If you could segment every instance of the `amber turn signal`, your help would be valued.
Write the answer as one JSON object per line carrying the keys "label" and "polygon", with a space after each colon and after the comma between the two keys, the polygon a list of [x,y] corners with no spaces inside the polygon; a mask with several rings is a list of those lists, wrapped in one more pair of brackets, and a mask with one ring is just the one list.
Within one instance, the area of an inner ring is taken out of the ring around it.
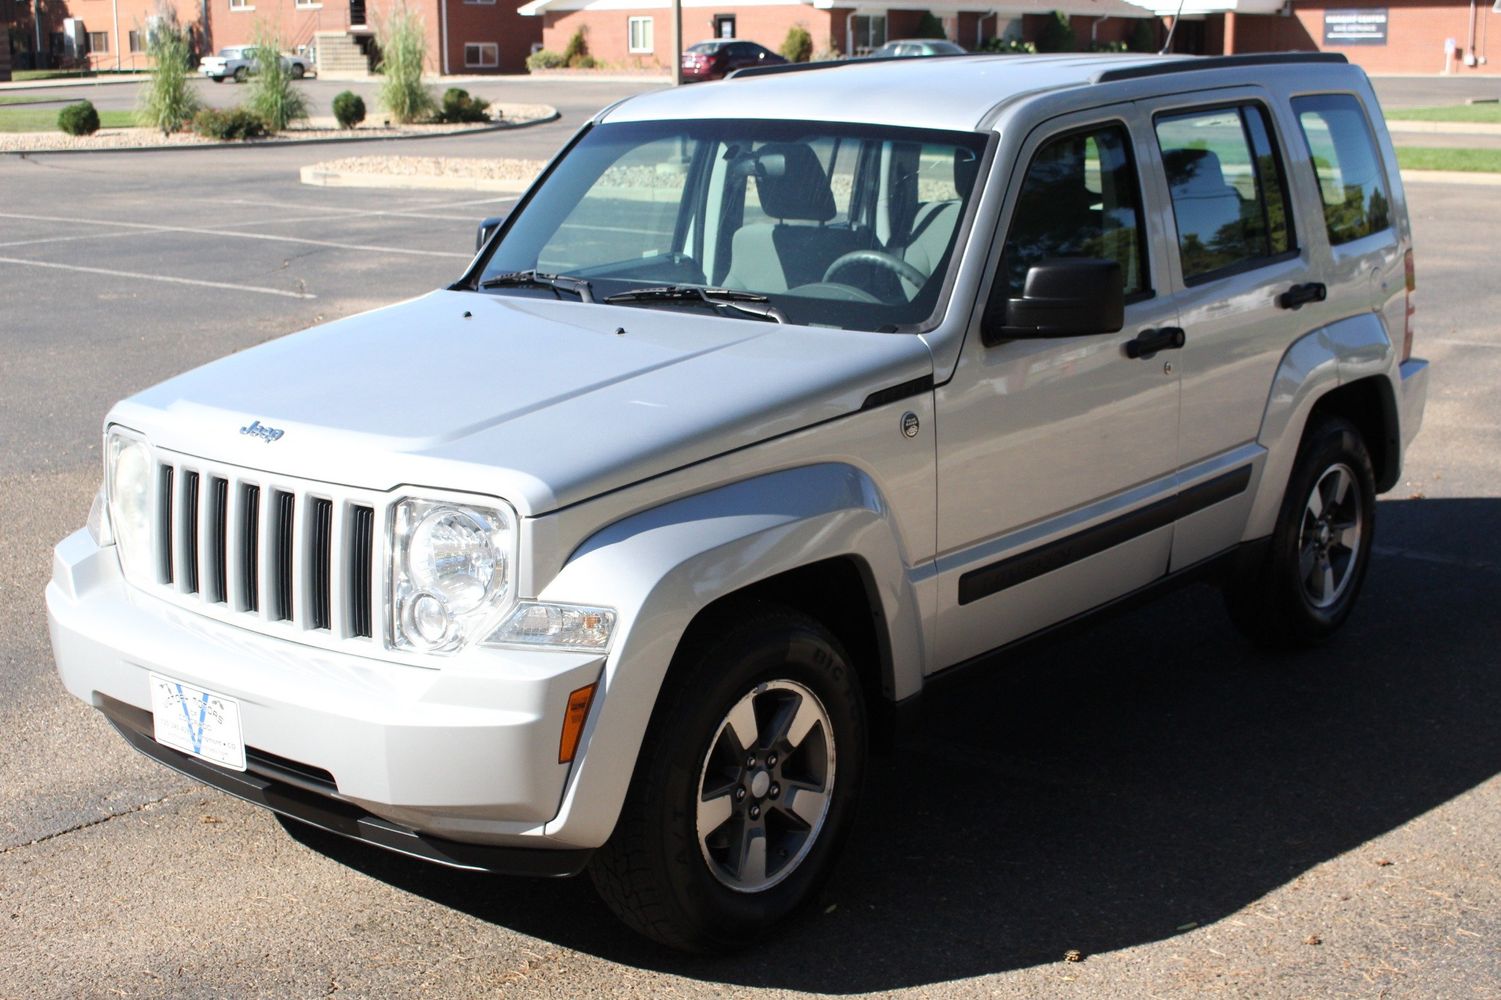
{"label": "amber turn signal", "polygon": [[573,691],[569,696],[561,732],[558,762],[562,764],[572,762],[576,752],[597,685],[591,684]]}

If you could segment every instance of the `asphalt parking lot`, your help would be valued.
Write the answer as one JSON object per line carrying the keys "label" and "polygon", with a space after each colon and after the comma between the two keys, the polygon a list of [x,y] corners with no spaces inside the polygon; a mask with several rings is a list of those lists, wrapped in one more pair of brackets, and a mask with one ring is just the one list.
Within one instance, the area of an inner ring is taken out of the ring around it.
{"label": "asphalt parking lot", "polygon": [[[417,995],[684,996],[898,993],[908,996],[1200,997],[1501,997],[1501,670],[1501,415],[1494,388],[1501,380],[1501,288],[1481,278],[1501,223],[1497,188],[1411,184],[1419,285],[1418,352],[1435,362],[1426,421],[1400,485],[1379,504],[1376,560],[1352,625],[1328,649],[1281,659],[1254,653],[1237,638],[1207,587],[1105,622],[936,699],[915,739],[874,768],[855,837],[820,905],[759,948],[727,959],[687,959],[634,939],[595,901],[589,883],[466,877],[312,834],[291,838],[270,815],[189,783],[133,754],[96,714],[64,693],[53,672],[42,599],[52,544],[82,524],[99,478],[99,421],[114,400],[188,367],[300,328],[424,292],[453,278],[471,254],[474,222],[505,204],[478,194],[318,189],[297,183],[297,166],[370,147],[0,157],[0,599],[8,612],[0,622],[0,997]],[[401,154],[537,157],[558,146],[579,123],[578,119],[512,133],[399,143]]]}

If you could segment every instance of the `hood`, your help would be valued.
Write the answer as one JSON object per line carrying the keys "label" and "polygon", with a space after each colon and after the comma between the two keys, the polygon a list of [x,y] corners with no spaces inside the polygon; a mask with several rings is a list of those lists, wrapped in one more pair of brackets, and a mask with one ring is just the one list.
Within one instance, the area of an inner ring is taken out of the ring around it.
{"label": "hood", "polygon": [[538,298],[444,291],[285,337],[201,367],[151,388],[116,407],[110,419],[142,432],[159,447],[267,472],[378,490],[405,485],[483,493],[508,499],[524,516],[540,514],[646,478],[858,410],[869,393],[932,373],[927,347],[917,336],[825,330],[718,316],[704,309],[611,306]]}

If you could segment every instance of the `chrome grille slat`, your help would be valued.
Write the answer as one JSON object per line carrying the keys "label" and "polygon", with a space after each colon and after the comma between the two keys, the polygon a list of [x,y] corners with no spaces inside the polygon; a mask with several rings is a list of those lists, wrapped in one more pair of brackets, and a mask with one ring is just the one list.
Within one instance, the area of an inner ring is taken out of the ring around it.
{"label": "chrome grille slat", "polygon": [[295,608],[294,598],[298,592],[305,592],[305,587],[298,586],[297,571],[301,562],[295,542],[296,513],[296,495],[290,492],[276,491],[274,495],[275,512],[275,533],[271,555],[273,584],[272,616],[274,620],[289,621],[294,620]]}
{"label": "chrome grille slat", "polygon": [[350,633],[355,636],[368,638],[372,636],[374,513],[372,507],[356,506],[351,510],[350,529],[348,578],[350,595]]}
{"label": "chrome grille slat", "polygon": [[184,471],[180,520],[180,543],[183,556],[181,561],[183,569],[183,588],[187,593],[195,594],[200,592],[200,545],[199,530],[201,522],[199,488],[200,473],[194,471]]}
{"label": "chrome grille slat", "polygon": [[382,606],[385,575],[373,572],[381,541],[376,536],[387,499],[382,493],[280,477],[163,451],[157,456],[158,481],[152,496],[156,562],[144,583],[158,588],[159,594],[186,609],[269,634],[331,648],[350,641],[368,650],[375,640],[374,608]]}

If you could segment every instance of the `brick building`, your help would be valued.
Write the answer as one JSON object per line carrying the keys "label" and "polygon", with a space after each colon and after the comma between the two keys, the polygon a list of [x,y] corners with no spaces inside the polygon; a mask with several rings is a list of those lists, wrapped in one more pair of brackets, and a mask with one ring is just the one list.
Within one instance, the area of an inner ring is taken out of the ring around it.
{"label": "brick building", "polygon": [[[196,51],[202,53],[253,42],[262,25],[278,33],[283,49],[320,49],[320,66],[334,62],[344,72],[366,68],[374,56],[374,26],[394,3],[390,0],[217,0],[167,0],[175,4],[178,20],[191,30]],[[421,15],[428,37],[428,68],[432,73],[524,73],[526,59],[541,36],[539,21],[518,14],[512,0],[408,0],[408,7]],[[47,65],[112,70],[149,69],[145,40],[159,0],[44,0],[39,46]],[[36,66],[37,38],[32,0],[0,0],[0,23],[15,51],[17,68]]]}
{"label": "brick building", "polygon": [[[1372,7],[1373,0],[1186,0],[1173,48],[1181,53],[1214,54],[1266,51],[1338,51],[1373,73],[1495,73],[1485,49],[1489,22],[1501,19],[1488,2],[1465,0],[1387,0],[1388,7]],[[1131,37],[1135,21],[1150,16],[1169,24],[1179,5],[1168,0],[1064,0],[1057,2],[934,0],[926,5],[875,0],[803,0],[683,0],[683,45],[710,38],[737,37],[778,49],[791,26],[801,25],[811,33],[816,54],[861,55],[888,39],[912,36],[925,10],[941,19],[948,38],[972,49],[997,36],[1035,40],[1049,10],[1070,14],[1079,49]],[[562,51],[575,31],[583,30],[590,54],[612,66],[646,69],[671,67],[671,0],[532,0],[519,10],[542,21],[542,44],[551,51]]]}

